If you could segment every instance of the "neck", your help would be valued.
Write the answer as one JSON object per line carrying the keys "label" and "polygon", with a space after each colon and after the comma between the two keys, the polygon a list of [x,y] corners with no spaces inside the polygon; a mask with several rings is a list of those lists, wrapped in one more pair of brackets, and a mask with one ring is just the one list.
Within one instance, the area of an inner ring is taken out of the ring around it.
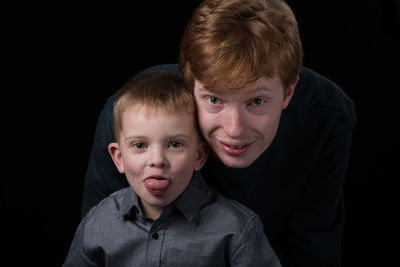
{"label": "neck", "polygon": [[144,201],[140,201],[141,207],[143,212],[146,217],[151,219],[155,220],[159,218],[164,209],[165,208],[154,206],[152,206],[148,204],[143,202]]}

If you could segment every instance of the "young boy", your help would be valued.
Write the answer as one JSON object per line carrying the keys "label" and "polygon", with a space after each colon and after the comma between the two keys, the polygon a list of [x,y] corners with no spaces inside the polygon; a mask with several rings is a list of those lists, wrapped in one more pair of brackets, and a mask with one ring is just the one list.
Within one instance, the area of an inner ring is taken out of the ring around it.
{"label": "young boy", "polygon": [[187,88],[182,78],[169,72],[153,71],[138,74],[122,88],[114,104],[114,130],[116,142],[111,143],[107,148],[119,172],[125,174],[130,186],[112,194],[90,210],[79,225],[64,266],[281,266],[278,259],[265,236],[260,218],[254,213],[237,202],[223,198],[220,194],[207,186],[199,172],[207,157],[207,148],[198,131],[196,122],[194,98],[191,90]]}

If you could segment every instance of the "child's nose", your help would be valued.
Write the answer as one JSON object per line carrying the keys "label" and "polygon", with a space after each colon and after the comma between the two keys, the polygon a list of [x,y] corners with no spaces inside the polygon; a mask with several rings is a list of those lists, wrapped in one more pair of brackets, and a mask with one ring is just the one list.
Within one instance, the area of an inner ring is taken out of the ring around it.
{"label": "child's nose", "polygon": [[148,161],[148,165],[151,167],[162,168],[164,168],[168,166],[168,161],[164,154],[163,150],[159,148],[154,148],[151,153]]}

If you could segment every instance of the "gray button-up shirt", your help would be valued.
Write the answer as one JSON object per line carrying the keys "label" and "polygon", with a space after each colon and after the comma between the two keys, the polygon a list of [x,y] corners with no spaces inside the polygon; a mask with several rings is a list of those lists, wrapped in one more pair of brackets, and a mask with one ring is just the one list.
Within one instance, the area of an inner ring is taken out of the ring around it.
{"label": "gray button-up shirt", "polygon": [[235,201],[224,198],[214,190],[208,187],[199,173],[195,173],[190,184],[182,194],[172,204],[165,208],[159,219],[155,220],[144,217],[138,201],[138,197],[131,188],[126,188],[116,192],[91,209],[79,225],[66,260],[63,266],[169,266],[281,266],[278,259],[265,236],[261,221],[257,215],[247,208]]}

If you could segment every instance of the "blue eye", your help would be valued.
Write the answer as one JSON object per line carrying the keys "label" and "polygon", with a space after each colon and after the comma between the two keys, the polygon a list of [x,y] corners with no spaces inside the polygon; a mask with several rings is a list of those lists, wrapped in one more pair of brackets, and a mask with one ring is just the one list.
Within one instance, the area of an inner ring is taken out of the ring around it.
{"label": "blue eye", "polygon": [[214,97],[209,97],[209,99],[208,99],[210,103],[215,104],[221,103],[220,102],[220,100],[218,98]]}
{"label": "blue eye", "polygon": [[259,106],[263,104],[264,104],[265,100],[264,102],[264,99],[260,98],[256,97],[258,98],[254,98],[252,102],[252,104]]}

